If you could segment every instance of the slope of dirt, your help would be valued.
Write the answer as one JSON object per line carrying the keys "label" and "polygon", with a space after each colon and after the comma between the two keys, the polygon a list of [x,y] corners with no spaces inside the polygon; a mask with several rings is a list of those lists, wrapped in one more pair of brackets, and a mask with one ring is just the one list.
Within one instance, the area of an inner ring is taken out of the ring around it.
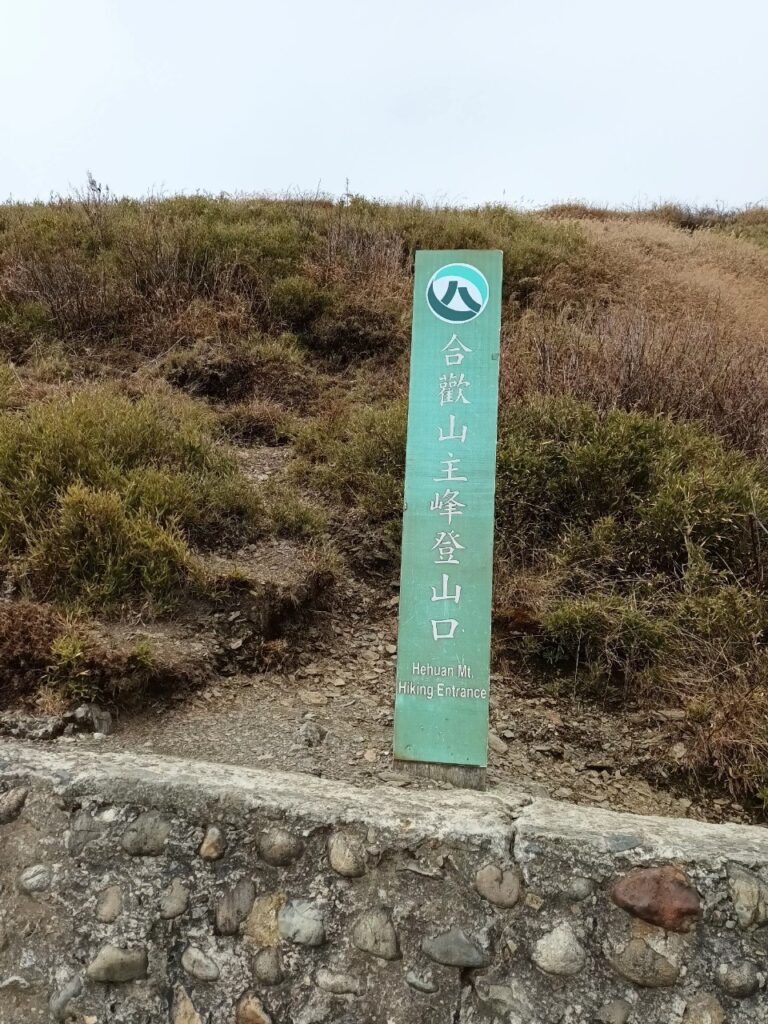
{"label": "slope of dirt", "polygon": [[[400,785],[433,786],[393,770],[391,755],[397,602],[394,590],[387,595],[358,583],[348,584],[341,609],[294,628],[285,641],[298,654],[296,668],[220,677],[191,695],[182,693],[170,707],[164,702],[118,720],[114,734],[99,741],[91,737],[59,739],[97,749],[141,750],[265,768],[305,772],[372,786],[382,781]],[[638,813],[737,821],[759,820],[758,816],[724,794],[696,788],[670,776],[659,765],[655,754],[661,746],[677,748],[681,760],[685,755],[684,714],[677,709],[600,708],[567,696],[542,696],[540,682],[514,675],[495,675],[492,684],[489,786],[509,785],[561,799]]]}

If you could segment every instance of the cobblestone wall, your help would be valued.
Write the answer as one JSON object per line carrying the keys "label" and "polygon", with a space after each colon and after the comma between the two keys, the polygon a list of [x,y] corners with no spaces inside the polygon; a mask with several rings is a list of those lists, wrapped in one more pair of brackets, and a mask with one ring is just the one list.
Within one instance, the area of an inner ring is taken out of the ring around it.
{"label": "cobblestone wall", "polygon": [[70,753],[8,743],[0,754],[0,1023],[72,1021],[82,1024],[314,1024],[429,1024],[599,1022],[606,1024],[714,1024],[768,1021],[768,830],[636,817],[524,797],[451,791],[364,790],[307,777],[140,756]]}

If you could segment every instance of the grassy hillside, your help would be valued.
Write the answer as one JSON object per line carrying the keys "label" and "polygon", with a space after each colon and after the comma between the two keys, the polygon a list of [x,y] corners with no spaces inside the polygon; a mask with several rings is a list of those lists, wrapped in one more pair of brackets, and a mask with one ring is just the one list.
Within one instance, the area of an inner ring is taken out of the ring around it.
{"label": "grassy hillside", "polygon": [[[562,205],[533,215],[499,207],[465,210],[377,204],[360,198],[114,200],[93,184],[82,195],[55,203],[0,206],[0,574],[8,601],[0,606],[0,683],[18,699],[20,666],[35,665],[22,692],[79,696],[85,685],[67,655],[79,631],[131,618],[187,615],[222,600],[238,570],[221,575],[221,562],[246,546],[280,538],[311,551],[329,578],[347,573],[388,582],[397,576],[413,255],[418,248],[501,248],[505,256],[496,556],[495,658],[536,674],[542,688],[573,687],[589,698],[681,707],[694,737],[688,770],[724,781],[740,794],[768,788],[768,662],[765,552],[768,540],[768,209],[727,212],[664,207],[631,213]],[[284,451],[279,470],[264,481],[247,472],[254,451]],[[89,670],[88,685],[104,688],[105,671]]]}

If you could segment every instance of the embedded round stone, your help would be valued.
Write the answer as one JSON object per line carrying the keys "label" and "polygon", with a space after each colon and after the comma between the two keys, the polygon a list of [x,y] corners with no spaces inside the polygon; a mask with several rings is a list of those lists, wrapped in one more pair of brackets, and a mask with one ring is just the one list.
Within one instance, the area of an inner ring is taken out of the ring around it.
{"label": "embedded round stone", "polygon": [[361,980],[350,974],[334,972],[322,968],[317,971],[316,980],[317,985],[321,990],[338,995],[360,995],[364,987]]}
{"label": "embedded round stone", "polygon": [[406,973],[405,979],[407,984],[415,990],[422,993],[431,994],[437,992],[439,987],[430,974],[424,973],[418,973],[415,971],[411,970]]}
{"label": "embedded round stone", "polygon": [[247,992],[242,996],[238,1002],[236,1012],[236,1024],[272,1024],[272,1018],[267,1012],[259,998],[253,992]]}
{"label": "embedded round stone", "polygon": [[627,1024],[630,1018],[632,1008],[630,1004],[622,999],[616,999],[604,1005],[597,1013],[596,1020],[602,1024]]}
{"label": "embedded round stone", "polygon": [[300,839],[284,828],[274,828],[266,832],[259,840],[259,852],[262,859],[272,866],[286,866],[299,857],[303,850],[303,845]]}
{"label": "embedded round stone", "polygon": [[580,876],[576,876],[568,883],[567,893],[570,898],[577,901],[583,901],[589,898],[595,892],[595,882],[590,878]]}
{"label": "embedded round stone", "polygon": [[86,971],[88,978],[94,981],[104,983],[122,983],[147,978],[148,961],[147,952],[143,947],[133,948],[123,948],[108,944],[103,946]]}
{"label": "embedded round stone", "polygon": [[59,990],[54,993],[49,1001],[49,1010],[54,1021],[64,1021],[72,1018],[68,1008],[71,1001],[80,996],[83,990],[83,982],[80,975],[75,975],[66,982]]}
{"label": "embedded round stone", "polygon": [[358,877],[364,875],[366,868],[366,853],[365,848],[361,840],[355,836],[342,832],[335,832],[330,838],[328,844],[328,852],[330,865],[337,874],[346,877]]}
{"label": "embedded round stone", "polygon": [[684,1024],[726,1024],[726,1018],[724,1010],[718,999],[711,993],[697,993],[688,1001],[683,1020]]}
{"label": "embedded round stone", "polygon": [[20,874],[18,882],[20,889],[25,893],[30,895],[47,891],[51,887],[53,880],[53,872],[49,865],[42,864],[37,864],[27,868]]}
{"label": "embedded round stone", "polygon": [[224,855],[226,848],[226,840],[221,830],[216,826],[210,826],[207,830],[204,838],[198,852],[200,857],[206,860],[213,861],[220,859]]}
{"label": "embedded round stone", "polygon": [[97,904],[96,911],[96,915],[99,921],[103,923],[112,923],[119,917],[122,912],[123,906],[123,897],[122,892],[119,886],[113,885],[104,890],[100,895]]}
{"label": "embedded round stone", "polygon": [[248,917],[256,896],[256,888],[252,880],[243,878],[219,900],[215,912],[215,931],[221,935],[232,935],[236,934],[242,922]]}
{"label": "embedded round stone", "polygon": [[684,873],[671,865],[658,868],[643,868],[632,871],[613,885],[612,898],[617,905],[639,919],[662,928],[667,931],[686,932],[694,927],[700,915],[700,901],[697,891],[690,886]]}
{"label": "embedded round stone", "polygon": [[271,986],[279,984],[283,979],[283,971],[281,954],[278,948],[269,947],[259,951],[254,958],[253,965],[254,976],[262,985]]}
{"label": "embedded round stone", "polygon": [[122,838],[122,845],[126,852],[133,856],[157,856],[163,853],[170,831],[170,825],[161,815],[154,811],[149,811],[141,814],[126,830]]}
{"label": "embedded round stone", "polygon": [[11,789],[0,797],[0,825],[9,823],[13,821],[17,818],[24,806],[28,795],[28,788],[20,786]]}
{"label": "embedded round stone", "polygon": [[179,985],[175,988],[172,1011],[172,1024],[202,1024],[202,1020],[184,987]]}
{"label": "embedded round stone", "polygon": [[80,810],[73,816],[66,840],[68,852],[75,857],[81,854],[86,847],[93,843],[97,842],[100,837],[106,830],[107,826],[105,822],[97,820],[86,810]]}
{"label": "embedded round stone", "polygon": [[654,944],[663,948],[662,952],[650,945],[646,938],[638,935],[632,938],[614,954],[610,961],[615,970],[626,979],[646,988],[659,988],[673,986],[678,979],[681,967],[679,961],[682,950],[669,940],[678,937],[670,935],[669,939],[648,937]]}
{"label": "embedded round stone", "polygon": [[717,972],[717,982],[724,991],[733,998],[740,999],[748,998],[757,993],[759,986],[759,976],[755,964],[749,961],[742,961],[737,963],[720,965]]}
{"label": "embedded round stone", "polygon": [[569,924],[561,924],[537,941],[532,952],[532,961],[544,972],[552,975],[571,976],[579,974],[586,964],[586,954]]}
{"label": "embedded round stone", "polygon": [[728,885],[738,923],[743,929],[768,923],[768,886],[759,876],[737,865],[731,864],[728,868]]}
{"label": "embedded round stone", "polygon": [[477,891],[484,899],[497,906],[504,908],[514,907],[520,898],[521,882],[519,871],[512,869],[503,869],[499,866],[490,864],[478,870],[475,880],[475,886]]}
{"label": "embedded round stone", "polygon": [[217,980],[220,972],[217,964],[199,948],[194,946],[188,946],[182,955],[181,962],[183,969],[191,976],[197,980],[204,982],[212,982]]}
{"label": "embedded round stone", "polygon": [[162,894],[160,901],[160,917],[165,920],[173,919],[179,916],[186,911],[189,901],[189,894],[187,889],[179,878],[174,878],[171,883]]}
{"label": "embedded round stone", "polygon": [[278,930],[281,937],[297,944],[311,946],[318,946],[323,944],[325,940],[324,920],[321,910],[308,900],[298,899],[289,901],[280,908],[277,917]]}
{"label": "embedded round stone", "polygon": [[475,968],[487,966],[490,961],[488,955],[479,943],[473,938],[469,936],[461,929],[454,928],[435,936],[424,939],[422,943],[422,951],[434,961],[447,966],[453,966],[463,968]]}
{"label": "embedded round stone", "polygon": [[261,947],[273,947],[279,944],[281,936],[278,927],[278,913],[285,902],[285,894],[281,891],[258,897],[254,902],[251,910],[244,924],[244,934],[247,940],[254,945]]}
{"label": "embedded round stone", "polygon": [[356,920],[352,933],[352,943],[356,948],[373,956],[387,960],[395,960],[400,956],[397,934],[388,911],[383,908],[366,912]]}

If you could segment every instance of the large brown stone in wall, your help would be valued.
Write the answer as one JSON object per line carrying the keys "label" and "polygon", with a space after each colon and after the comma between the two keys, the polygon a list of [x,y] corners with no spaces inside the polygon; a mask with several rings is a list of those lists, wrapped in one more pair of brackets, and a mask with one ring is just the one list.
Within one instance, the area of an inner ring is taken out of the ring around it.
{"label": "large brown stone in wall", "polygon": [[611,895],[616,904],[634,916],[668,931],[687,932],[695,926],[700,916],[700,900],[697,892],[690,884],[682,871],[671,865],[657,868],[636,869],[615,883]]}

